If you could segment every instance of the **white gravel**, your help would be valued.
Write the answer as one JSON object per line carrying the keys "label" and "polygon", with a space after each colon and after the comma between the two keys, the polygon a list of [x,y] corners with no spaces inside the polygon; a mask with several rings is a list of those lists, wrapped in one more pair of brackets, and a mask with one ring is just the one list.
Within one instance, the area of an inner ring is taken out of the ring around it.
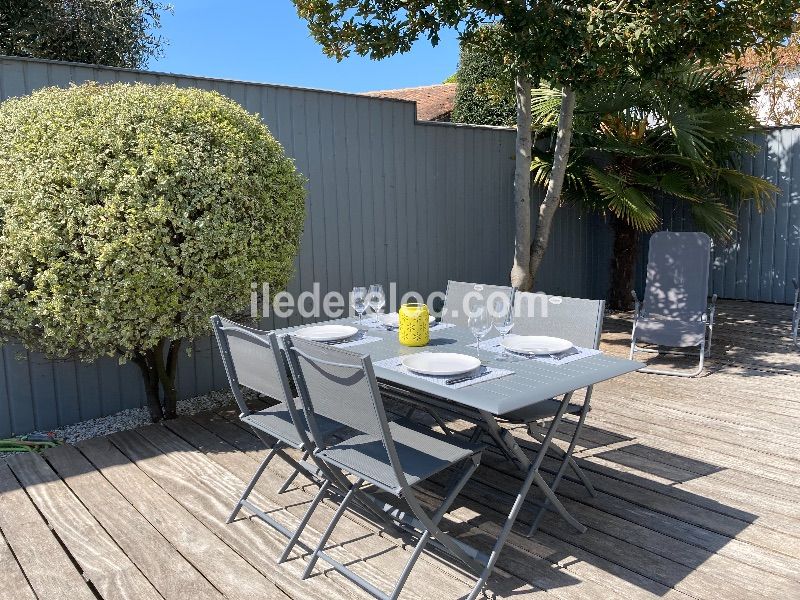
{"label": "white gravel", "polygon": [[[151,423],[147,408],[138,408],[136,409],[128,409],[112,415],[85,421],[59,429],[54,430],[55,437],[63,440],[70,445],[90,438],[108,435],[112,433],[134,429]],[[179,415],[192,415],[209,410],[218,409],[234,402],[234,398],[230,392],[211,392],[211,393],[177,402],[177,411]],[[14,453],[0,453],[0,461],[4,460]]]}

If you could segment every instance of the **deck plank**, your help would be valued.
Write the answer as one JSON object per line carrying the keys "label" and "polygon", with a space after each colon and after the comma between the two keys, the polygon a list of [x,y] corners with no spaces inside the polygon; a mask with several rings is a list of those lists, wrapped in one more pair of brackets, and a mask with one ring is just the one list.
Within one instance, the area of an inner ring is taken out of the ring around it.
{"label": "deck plank", "polygon": [[[665,519],[660,515],[610,496],[600,490],[597,498],[590,500],[577,484],[565,484],[562,496],[565,507],[590,529],[590,535],[570,535],[568,540],[605,557],[618,556],[619,562],[630,569],[643,568],[650,573],[663,573],[662,583],[669,586],[677,579],[681,581],[674,586],[693,596],[707,597],[710,590],[717,589],[722,596],[743,598],[784,597],[799,586],[797,582],[775,574],[765,579],[763,566],[747,564],[718,553],[717,549],[726,546],[729,540],[719,535],[710,551],[687,541],[684,523],[673,519]],[[516,478],[497,469],[486,469],[479,475],[478,480],[492,490],[492,494],[500,500],[505,497],[504,505],[511,501],[505,490],[512,489]],[[546,530],[552,535],[567,535],[571,533],[560,525],[558,517],[551,515],[544,520],[554,528]],[[522,520],[526,521],[531,513],[523,512]],[[690,582],[703,587],[687,587]]]}
{"label": "deck plank", "polygon": [[44,456],[61,478],[166,600],[182,600],[188,597],[204,600],[222,600],[223,596],[124,498],[94,467],[78,450],[70,446],[62,446],[47,451]]}
{"label": "deck plank", "polygon": [[7,465],[0,463],[0,527],[7,543],[13,551],[26,578],[40,600],[59,600],[68,597],[78,600],[94,600],[94,596],[81,575],[64,552],[61,546],[25,492],[21,487]]}
{"label": "deck plank", "polygon": [[[140,444],[137,456],[139,463],[133,462],[105,437],[81,442],[77,447],[133,505],[149,521],[197,568],[205,574],[209,581],[229,599],[243,600],[254,597],[277,598],[286,598],[283,592],[271,585],[240,555],[226,544],[190,512],[175,498],[176,490],[171,487],[163,488],[146,472],[151,470],[145,466],[157,461],[157,457],[149,455],[147,444],[134,438],[133,444]],[[125,446],[126,436],[120,435],[114,439],[115,443]]]}
{"label": "deck plank", "polygon": [[36,597],[12,551],[0,533],[0,590],[8,597],[17,600],[36,600]]}
{"label": "deck plank", "polygon": [[98,522],[69,490],[42,458],[35,454],[29,453],[12,457],[9,461],[9,466],[46,519],[62,541],[100,595],[107,600],[156,600],[162,598],[153,586],[142,574]]}

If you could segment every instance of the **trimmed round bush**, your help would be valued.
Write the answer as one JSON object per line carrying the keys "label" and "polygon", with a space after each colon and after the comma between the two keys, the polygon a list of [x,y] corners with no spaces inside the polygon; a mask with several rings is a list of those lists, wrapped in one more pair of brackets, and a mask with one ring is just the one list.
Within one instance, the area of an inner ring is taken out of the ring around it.
{"label": "trimmed round bush", "polygon": [[[290,278],[304,220],[304,180],[262,121],[219,93],[164,85],[88,83],[68,88],[48,88],[0,103],[0,337],[20,339],[28,348],[53,357],[75,356],[90,360],[109,354],[132,360],[142,368],[151,403],[157,402],[159,381],[166,396],[164,415],[174,411],[174,364],[179,340],[209,333],[210,314],[239,312],[249,304],[251,282],[269,282],[271,290],[284,288]],[[151,406],[154,418],[162,416]]]}

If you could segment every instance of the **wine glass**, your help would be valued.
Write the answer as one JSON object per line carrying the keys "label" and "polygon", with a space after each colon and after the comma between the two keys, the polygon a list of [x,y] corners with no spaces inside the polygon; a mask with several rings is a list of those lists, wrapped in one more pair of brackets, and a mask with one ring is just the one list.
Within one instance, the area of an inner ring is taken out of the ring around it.
{"label": "wine glass", "polygon": [[501,343],[502,351],[498,360],[503,361],[507,361],[511,358],[504,344],[504,340],[506,336],[513,328],[514,322],[513,306],[509,301],[502,299],[497,299],[494,304],[494,315],[496,319],[494,323],[494,327],[501,335]]}
{"label": "wine glass", "polygon": [[492,327],[492,322],[488,310],[483,306],[479,306],[468,317],[468,327],[476,338],[477,356],[480,360],[480,344],[482,339],[488,334]]}
{"label": "wine glass", "polygon": [[367,308],[367,287],[354,287],[351,296],[351,305],[359,317],[358,321],[361,325],[363,315]]}
{"label": "wine glass", "polygon": [[382,286],[379,284],[372,284],[369,289],[367,300],[370,307],[374,311],[375,315],[374,319],[376,324],[380,324],[378,316],[386,303],[385,295]]}

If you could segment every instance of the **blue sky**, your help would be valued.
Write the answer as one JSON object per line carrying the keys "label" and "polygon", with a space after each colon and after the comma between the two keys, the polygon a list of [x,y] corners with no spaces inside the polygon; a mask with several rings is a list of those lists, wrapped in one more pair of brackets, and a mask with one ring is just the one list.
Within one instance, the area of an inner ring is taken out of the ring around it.
{"label": "blue sky", "polygon": [[150,62],[149,69],[158,71],[354,92],[424,85],[439,83],[455,71],[458,57],[458,43],[454,33],[448,32],[434,49],[427,40],[420,40],[410,53],[379,61],[353,56],[340,63],[326,57],[309,34],[305,22],[298,17],[291,0],[229,0],[225,2],[206,0],[172,0],[175,13],[163,16],[161,35],[167,39],[163,57]]}

